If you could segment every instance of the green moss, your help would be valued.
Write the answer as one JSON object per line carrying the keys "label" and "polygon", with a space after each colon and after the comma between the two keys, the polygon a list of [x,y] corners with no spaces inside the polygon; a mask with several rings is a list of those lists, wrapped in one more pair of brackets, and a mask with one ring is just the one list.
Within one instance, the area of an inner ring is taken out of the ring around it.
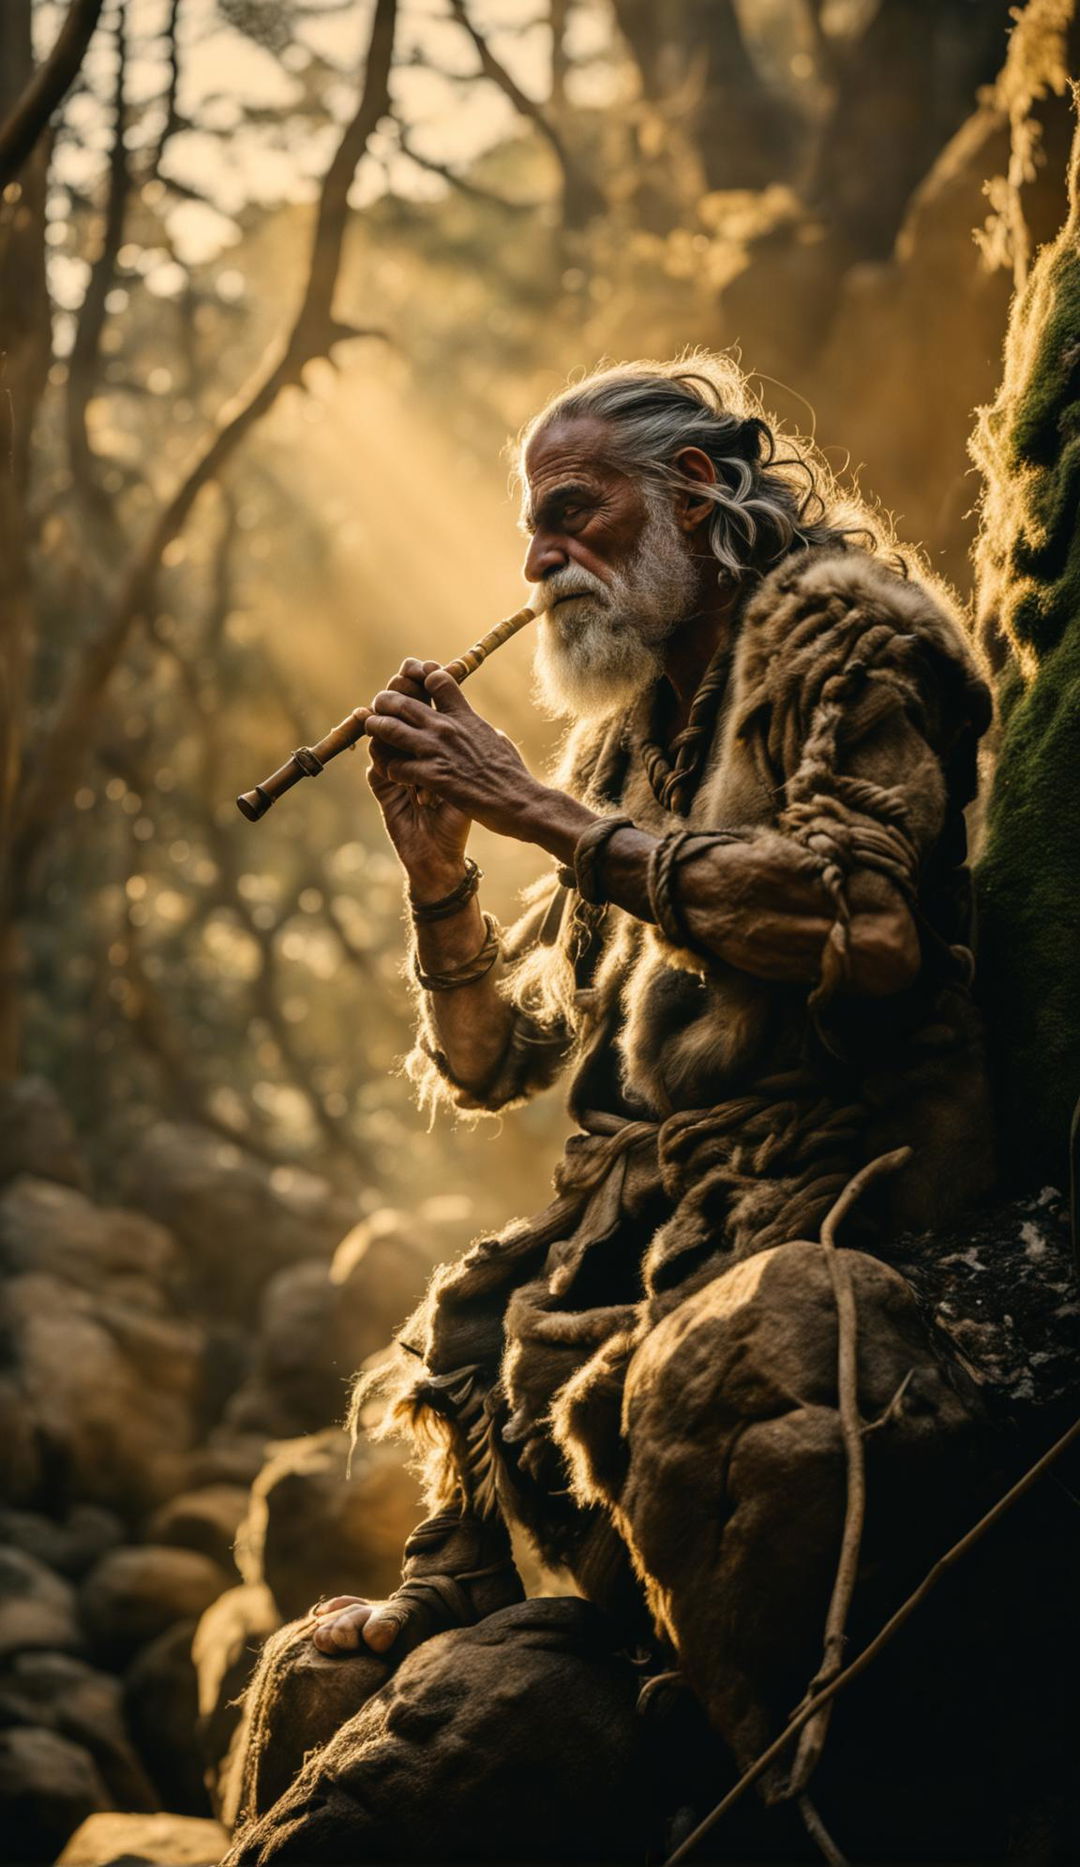
{"label": "green moss", "polygon": [[986,483],[977,560],[979,609],[984,629],[998,628],[1013,654],[1000,685],[1001,744],[989,805],[984,855],[977,869],[982,994],[989,1014],[1005,1146],[1019,1177],[1063,1179],[1069,1119],[1080,1090],[1080,205],[1080,133],[1070,163],[1070,213],[1057,239],[1041,251],[1014,306],[1006,346],[1002,387],[994,407],[983,413],[972,449]]}

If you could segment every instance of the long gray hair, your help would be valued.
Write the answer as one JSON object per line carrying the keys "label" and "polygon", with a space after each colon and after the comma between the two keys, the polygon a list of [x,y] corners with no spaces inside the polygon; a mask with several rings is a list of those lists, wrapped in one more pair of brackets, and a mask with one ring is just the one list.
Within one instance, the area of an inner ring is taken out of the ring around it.
{"label": "long gray hair", "polygon": [[[671,362],[638,362],[598,368],[554,397],[524,428],[518,442],[517,472],[524,481],[524,456],[531,439],[557,419],[599,418],[609,426],[603,456],[609,464],[659,490],[685,489],[713,504],[706,535],[721,577],[741,578],[747,571],[761,574],[791,550],[824,544],[842,550],[854,543],[876,550],[879,540],[861,503],[838,495],[829,468],[811,442],[784,436],[783,449],[737,364],[729,357],[699,350]],[[673,463],[685,447],[697,447],[709,457],[718,473],[715,483],[707,485],[683,475]]]}

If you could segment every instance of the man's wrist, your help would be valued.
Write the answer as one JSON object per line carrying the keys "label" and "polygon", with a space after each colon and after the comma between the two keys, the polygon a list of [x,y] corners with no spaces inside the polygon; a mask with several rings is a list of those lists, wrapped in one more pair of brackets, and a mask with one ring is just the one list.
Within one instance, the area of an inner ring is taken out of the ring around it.
{"label": "man's wrist", "polygon": [[517,833],[521,840],[536,844],[565,864],[570,864],[578,839],[598,819],[597,814],[576,799],[557,789],[536,783],[525,798],[518,818],[519,826]]}
{"label": "man's wrist", "polygon": [[461,885],[469,871],[466,856],[437,863],[426,863],[415,868],[403,864],[410,906],[427,907],[444,899]]}

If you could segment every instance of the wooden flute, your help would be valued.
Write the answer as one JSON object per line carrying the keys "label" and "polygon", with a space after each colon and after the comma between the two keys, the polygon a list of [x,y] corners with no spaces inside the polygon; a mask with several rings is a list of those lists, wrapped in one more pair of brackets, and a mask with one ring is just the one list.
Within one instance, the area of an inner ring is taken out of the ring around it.
{"label": "wooden flute", "polygon": [[[364,727],[369,709],[355,709],[314,746],[297,748],[282,766],[249,791],[237,796],[236,803],[243,816],[253,823],[259,821],[277,800],[302,778],[319,776],[328,762],[342,752],[353,747],[364,735]],[[462,655],[447,663],[444,671],[460,684],[496,650],[535,618],[536,611],[527,606],[498,623]]]}

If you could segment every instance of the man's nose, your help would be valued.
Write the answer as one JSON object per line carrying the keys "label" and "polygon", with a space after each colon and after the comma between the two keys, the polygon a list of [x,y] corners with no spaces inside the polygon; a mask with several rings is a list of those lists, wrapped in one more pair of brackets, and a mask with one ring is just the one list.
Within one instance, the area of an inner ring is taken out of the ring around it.
{"label": "man's nose", "polygon": [[550,537],[546,538],[538,533],[531,540],[525,561],[523,574],[526,582],[539,583],[551,572],[566,565],[568,558],[567,552]]}

